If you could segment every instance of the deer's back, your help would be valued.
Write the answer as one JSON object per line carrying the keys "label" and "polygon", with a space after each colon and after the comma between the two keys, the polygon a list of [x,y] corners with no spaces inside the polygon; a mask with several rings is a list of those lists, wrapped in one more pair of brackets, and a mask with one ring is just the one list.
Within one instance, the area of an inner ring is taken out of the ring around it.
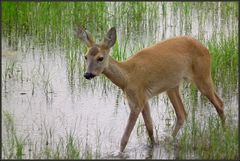
{"label": "deer's back", "polygon": [[151,89],[158,85],[158,90],[152,93],[157,93],[163,91],[176,85],[183,79],[191,79],[194,71],[194,63],[204,62],[204,58],[210,58],[208,51],[202,44],[193,38],[184,36],[185,37],[178,37],[166,40],[144,49],[140,51],[136,54],[124,62],[128,66],[131,73],[129,75],[129,79],[131,82],[135,82],[135,86],[141,86]]}

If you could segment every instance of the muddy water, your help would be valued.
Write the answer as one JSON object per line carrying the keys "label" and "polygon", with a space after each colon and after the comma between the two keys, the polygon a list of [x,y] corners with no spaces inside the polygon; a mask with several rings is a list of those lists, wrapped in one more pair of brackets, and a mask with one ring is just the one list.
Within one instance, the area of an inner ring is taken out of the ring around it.
{"label": "muddy water", "polygon": [[[73,70],[69,69],[71,64],[66,56],[67,49],[57,46],[50,48],[46,44],[40,45],[36,45],[20,42],[17,50],[13,50],[13,48],[7,44],[7,39],[3,37],[2,48],[2,111],[6,111],[13,114],[18,135],[24,138],[28,138],[26,148],[35,150],[36,156],[41,157],[39,153],[44,144],[52,148],[56,148],[56,144],[70,134],[76,138],[81,152],[87,147],[93,152],[93,158],[132,158],[173,159],[178,158],[178,150],[169,137],[174,127],[176,117],[172,106],[164,93],[150,100],[151,112],[154,124],[154,134],[158,142],[152,148],[147,140],[147,135],[142,117],[140,116],[131,135],[124,154],[118,154],[120,140],[126,125],[129,112],[128,104],[119,88],[114,85],[103,76],[98,77],[90,81],[83,79],[84,67],[82,56],[77,57],[76,65]],[[181,23],[177,21],[180,14],[179,12],[175,18],[173,14],[168,14],[162,22],[155,21],[161,27],[147,28],[145,33],[140,36],[135,36],[132,41],[136,42],[138,40],[144,45],[149,44],[154,40],[160,40],[177,35],[191,34],[197,38],[201,38],[201,35],[205,35],[204,40],[210,39],[213,35],[215,26],[210,24],[210,19],[207,19],[203,26],[199,25],[197,20],[191,20],[193,28],[186,30],[180,28]],[[186,110],[190,115],[192,111],[192,107],[195,107],[197,119],[200,121],[217,114],[212,105],[197,92],[196,102],[190,99],[190,94],[188,88],[189,84],[183,84],[181,90]],[[235,121],[238,117],[237,112],[237,91],[232,91],[227,95],[223,96],[220,85],[217,90],[224,101],[227,115],[231,115]],[[228,24],[218,24],[221,28],[223,33],[228,34]],[[26,149],[24,158],[31,158],[35,155]],[[119,39],[124,40],[126,35],[118,33]],[[6,137],[6,131],[2,131],[3,141]],[[197,17],[199,13],[195,11],[192,18]],[[131,50],[134,43],[130,43],[128,47]],[[206,32],[200,29],[200,27],[205,28]],[[190,158],[197,158],[197,156],[191,156]],[[166,12],[171,13],[171,9]],[[129,55],[134,54],[129,51]],[[77,53],[80,51],[72,51]],[[191,118],[187,121],[191,122]]]}

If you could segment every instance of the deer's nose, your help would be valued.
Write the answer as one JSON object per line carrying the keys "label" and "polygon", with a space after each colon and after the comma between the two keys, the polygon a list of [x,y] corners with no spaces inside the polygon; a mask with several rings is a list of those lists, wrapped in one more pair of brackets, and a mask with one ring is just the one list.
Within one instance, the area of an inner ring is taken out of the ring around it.
{"label": "deer's nose", "polygon": [[84,76],[86,79],[90,79],[94,77],[95,77],[95,75],[91,73],[85,73]]}

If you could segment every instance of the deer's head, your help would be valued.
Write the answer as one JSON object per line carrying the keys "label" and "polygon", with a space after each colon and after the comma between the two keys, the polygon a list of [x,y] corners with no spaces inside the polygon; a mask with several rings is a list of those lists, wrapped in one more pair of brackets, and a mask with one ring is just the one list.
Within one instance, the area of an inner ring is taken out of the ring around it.
{"label": "deer's head", "polygon": [[102,42],[97,44],[94,40],[90,33],[88,31],[81,29],[83,28],[78,27],[76,30],[76,32],[78,36],[85,44],[88,48],[86,55],[85,53],[85,57],[87,68],[87,70],[84,76],[87,79],[91,79],[101,74],[108,65],[109,61],[109,56],[110,48],[115,44],[116,40],[116,29],[113,27],[108,31]]}

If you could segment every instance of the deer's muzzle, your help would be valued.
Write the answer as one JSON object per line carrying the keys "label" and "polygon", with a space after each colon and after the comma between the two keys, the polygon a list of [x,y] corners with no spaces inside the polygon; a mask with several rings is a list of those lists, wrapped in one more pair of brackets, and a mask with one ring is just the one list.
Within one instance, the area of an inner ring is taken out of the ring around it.
{"label": "deer's muzzle", "polygon": [[89,80],[95,77],[97,75],[95,75],[91,73],[86,73],[85,72],[84,77]]}

